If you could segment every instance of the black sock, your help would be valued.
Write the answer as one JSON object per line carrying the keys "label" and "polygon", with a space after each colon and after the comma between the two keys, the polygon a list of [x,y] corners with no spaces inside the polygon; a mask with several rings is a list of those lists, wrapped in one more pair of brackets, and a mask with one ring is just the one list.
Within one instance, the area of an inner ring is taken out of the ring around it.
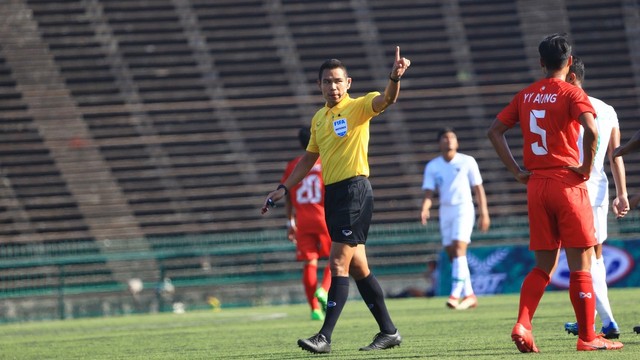
{"label": "black sock", "polygon": [[349,277],[342,277],[334,276],[331,280],[330,288],[328,294],[326,316],[322,327],[320,333],[324,335],[330,343],[331,341],[331,335],[343,308],[348,298],[349,290]]}
{"label": "black sock", "polygon": [[394,334],[397,330],[391,319],[385,304],[383,291],[374,275],[371,273],[370,275],[363,279],[356,281],[358,289],[365,303],[368,307],[379,325],[380,331],[386,334]]}

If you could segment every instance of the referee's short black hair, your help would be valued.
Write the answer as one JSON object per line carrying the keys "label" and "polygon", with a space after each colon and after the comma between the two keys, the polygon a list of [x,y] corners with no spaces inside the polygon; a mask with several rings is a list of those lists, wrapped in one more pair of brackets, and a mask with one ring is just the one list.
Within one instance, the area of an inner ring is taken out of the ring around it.
{"label": "referee's short black hair", "polygon": [[445,127],[438,131],[436,140],[439,142],[443,135],[447,133],[454,133],[455,135],[455,131],[454,128],[450,127]]}
{"label": "referee's short black hair", "polygon": [[310,140],[310,129],[306,127],[302,127],[299,129],[298,136],[301,145],[303,149],[306,149]]}
{"label": "referee's short black hair", "polygon": [[345,77],[349,78],[346,66],[339,60],[337,59],[328,59],[323,62],[320,67],[318,74],[318,80],[322,82],[322,79],[323,71],[328,69],[330,70],[338,68],[342,69],[344,71]]}

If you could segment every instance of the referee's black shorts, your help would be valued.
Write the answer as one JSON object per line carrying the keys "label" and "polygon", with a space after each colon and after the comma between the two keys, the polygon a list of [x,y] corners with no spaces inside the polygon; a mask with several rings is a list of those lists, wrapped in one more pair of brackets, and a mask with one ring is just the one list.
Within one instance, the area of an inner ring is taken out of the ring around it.
{"label": "referee's black shorts", "polygon": [[326,222],[332,241],[340,243],[350,244],[354,245],[366,243],[367,238],[373,211],[373,195],[371,186],[369,180],[364,176],[357,176],[331,184],[325,186],[325,214]]}

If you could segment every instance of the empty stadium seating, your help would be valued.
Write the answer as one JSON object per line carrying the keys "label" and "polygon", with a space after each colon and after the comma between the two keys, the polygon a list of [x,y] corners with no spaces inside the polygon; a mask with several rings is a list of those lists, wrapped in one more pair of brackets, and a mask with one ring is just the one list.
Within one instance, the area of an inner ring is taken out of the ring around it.
{"label": "empty stadium seating", "polygon": [[[424,163],[437,154],[433,136],[444,124],[458,129],[462,151],[475,156],[483,169],[492,214],[524,214],[524,190],[510,181],[484,137],[486,126],[519,87],[532,80],[515,2],[495,0],[490,2],[458,1],[456,8],[437,1],[365,1],[361,2],[291,1],[101,1],[28,2],[40,31],[98,146],[145,234],[150,235],[202,233],[280,227],[279,220],[259,217],[257,210],[264,193],[277,183],[285,163],[299,153],[294,130],[308,122],[312,113],[302,112],[322,105],[315,83],[317,65],[327,57],[340,57],[349,67],[354,95],[381,88],[386,75],[373,72],[372,58],[388,60],[379,67],[387,69],[396,44],[414,63],[404,82],[401,100],[389,113],[373,120],[370,153],[372,180],[377,198],[376,223],[414,222],[421,198],[420,184]],[[616,105],[622,118],[632,118],[638,107],[634,84],[620,6],[596,0],[587,2],[566,2],[573,37],[589,68],[588,89]],[[296,72],[304,76],[302,92],[318,98],[302,106],[296,103],[300,90],[289,78],[288,63],[301,67]],[[296,61],[286,61],[284,36],[293,41]],[[592,17],[596,10],[606,11],[611,21],[593,24]],[[372,23],[376,33],[362,33]],[[518,136],[512,136],[515,150],[519,150]]]}

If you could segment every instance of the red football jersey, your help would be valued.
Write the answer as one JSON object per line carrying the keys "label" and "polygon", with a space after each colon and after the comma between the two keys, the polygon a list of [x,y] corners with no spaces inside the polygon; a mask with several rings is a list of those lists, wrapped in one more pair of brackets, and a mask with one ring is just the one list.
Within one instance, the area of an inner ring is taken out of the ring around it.
{"label": "red football jersey", "polygon": [[523,139],[523,158],[525,168],[530,171],[560,168],[579,165],[579,156],[578,141],[580,125],[578,118],[582,113],[589,112],[595,115],[595,111],[592,106],[586,93],[581,89],[557,78],[541,79],[518,93],[512,100],[497,116],[498,120],[510,127],[520,122]]}
{"label": "red football jersey", "polygon": [[[289,189],[289,193],[294,211],[298,232],[305,233],[313,233],[324,232],[328,233],[325,220],[324,201],[324,186],[322,178],[322,170],[320,158],[305,177],[297,184]],[[292,172],[301,157],[300,156],[288,163],[282,178],[281,182],[284,182]]]}

